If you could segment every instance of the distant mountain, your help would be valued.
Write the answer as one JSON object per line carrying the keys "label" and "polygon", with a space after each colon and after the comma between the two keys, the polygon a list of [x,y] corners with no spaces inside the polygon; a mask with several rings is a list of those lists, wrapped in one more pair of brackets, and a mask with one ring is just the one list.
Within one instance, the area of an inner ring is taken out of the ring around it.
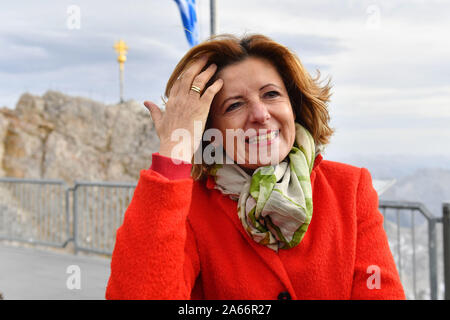
{"label": "distant mountain", "polygon": [[419,169],[430,168],[445,169],[450,170],[450,156],[444,155],[417,155],[395,154],[363,155],[353,154],[346,156],[330,155],[329,158],[325,152],[324,158],[335,161],[342,162],[361,167],[367,168],[371,173],[373,178],[382,179],[401,178],[412,174]]}
{"label": "distant mountain", "polygon": [[360,167],[366,167],[370,172],[373,179],[396,179],[396,182],[386,191],[380,197],[381,200],[413,201],[417,202],[421,202],[436,216],[442,216],[442,203],[446,201],[450,201],[450,156],[425,156],[403,155],[377,155],[373,156],[357,155],[352,155],[346,157],[332,160],[346,163]]}
{"label": "distant mountain", "polygon": [[391,188],[381,195],[380,199],[389,200],[402,200],[422,202],[435,216],[442,216],[442,202],[450,202],[450,169],[428,168],[425,169],[418,169],[412,174],[399,179],[397,181]]}

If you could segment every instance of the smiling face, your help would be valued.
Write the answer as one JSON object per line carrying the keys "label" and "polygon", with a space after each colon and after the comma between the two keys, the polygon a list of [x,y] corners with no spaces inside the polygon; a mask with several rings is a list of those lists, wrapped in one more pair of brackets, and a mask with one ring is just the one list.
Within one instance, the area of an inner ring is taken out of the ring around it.
{"label": "smiling face", "polygon": [[[229,157],[237,163],[245,170],[250,173],[258,167],[271,164],[280,163],[288,155],[295,141],[295,117],[285,85],[276,68],[266,59],[255,57],[250,57],[240,62],[227,66],[218,73],[217,77],[223,79],[224,83],[222,88],[214,99],[211,108],[211,126],[220,130],[223,136],[224,149]],[[236,138],[226,132],[239,132],[239,128],[245,133],[244,137]],[[270,163],[260,154],[263,149],[267,152]],[[229,139],[234,139],[234,146],[230,143]]]}

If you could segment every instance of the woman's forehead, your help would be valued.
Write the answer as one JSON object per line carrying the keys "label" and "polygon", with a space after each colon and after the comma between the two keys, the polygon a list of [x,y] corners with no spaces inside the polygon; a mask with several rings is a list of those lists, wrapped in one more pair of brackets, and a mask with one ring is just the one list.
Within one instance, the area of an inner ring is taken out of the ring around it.
{"label": "woman's forehead", "polygon": [[277,70],[271,63],[264,59],[254,57],[250,57],[243,61],[226,67],[218,73],[218,77],[224,80],[223,91],[236,91],[252,89],[258,89],[269,83],[273,83],[277,85],[282,85],[283,83],[282,79]]}

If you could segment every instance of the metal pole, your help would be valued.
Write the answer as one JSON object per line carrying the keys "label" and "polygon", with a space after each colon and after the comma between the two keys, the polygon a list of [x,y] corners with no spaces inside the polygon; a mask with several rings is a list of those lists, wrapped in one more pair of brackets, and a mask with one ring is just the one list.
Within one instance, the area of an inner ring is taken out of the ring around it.
{"label": "metal pole", "polygon": [[436,220],[431,218],[428,222],[429,232],[428,231],[429,239],[429,254],[430,286],[430,290],[431,300],[437,300],[437,251],[436,242],[437,244],[436,237]]}
{"label": "metal pole", "polygon": [[398,268],[400,280],[402,283],[402,268],[401,249],[401,245],[400,226],[400,218],[399,213],[400,209],[397,208],[396,212],[397,232],[397,254],[398,260],[397,258],[398,264]]}
{"label": "metal pole", "polygon": [[119,55],[117,60],[119,64],[119,72],[120,92],[120,103],[124,103],[123,96],[123,80],[124,64],[126,61],[126,56],[128,48],[127,44],[122,40],[120,40],[115,43],[114,48]]}
{"label": "metal pole", "polygon": [[75,256],[78,252],[78,186],[76,182],[73,188],[73,215],[73,233],[74,251]]}
{"label": "metal pole", "polygon": [[444,242],[443,246],[444,252],[444,266],[445,296],[445,300],[450,300],[450,203],[443,203],[443,238]]}
{"label": "metal pole", "polygon": [[415,215],[414,217],[415,210],[411,210],[411,228],[413,255],[412,260],[413,258],[412,268],[413,266],[413,284],[414,300],[418,299],[417,298],[416,281],[417,283],[416,274],[416,257],[415,238]]}
{"label": "metal pole", "polygon": [[218,33],[218,29],[217,12],[216,7],[217,9],[217,4],[216,0],[210,0],[210,35],[213,36],[217,34]]}
{"label": "metal pole", "polygon": [[123,80],[124,82],[123,73],[123,68],[122,66],[124,65],[121,65],[120,70],[119,80],[120,84],[120,103],[123,103],[124,102],[123,95]]}
{"label": "metal pole", "polygon": [[[73,234],[74,230],[74,226],[75,220],[74,215],[70,216],[70,192],[74,192],[74,189],[66,186],[65,191],[65,197],[66,205],[65,203],[66,211],[66,241],[63,247],[67,245],[69,241],[73,241],[74,240],[74,236]],[[74,214],[73,211],[72,209],[72,214]],[[73,218],[71,222],[71,217]],[[73,205],[72,208],[73,210]]]}

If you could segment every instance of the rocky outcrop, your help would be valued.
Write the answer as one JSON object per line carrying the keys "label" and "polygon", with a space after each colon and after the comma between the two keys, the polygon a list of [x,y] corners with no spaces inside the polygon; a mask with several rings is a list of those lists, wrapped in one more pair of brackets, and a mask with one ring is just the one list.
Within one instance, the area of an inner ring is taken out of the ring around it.
{"label": "rocky outcrop", "polygon": [[4,108],[0,110],[0,175],[8,177],[62,179],[71,184],[75,181],[112,181],[137,182],[141,169],[147,169],[151,163],[151,154],[159,149],[159,141],[148,110],[141,104],[132,100],[121,104],[107,105],[81,97],[73,97],[54,91],[48,91],[42,97],[26,93],[21,96],[14,110]]}

